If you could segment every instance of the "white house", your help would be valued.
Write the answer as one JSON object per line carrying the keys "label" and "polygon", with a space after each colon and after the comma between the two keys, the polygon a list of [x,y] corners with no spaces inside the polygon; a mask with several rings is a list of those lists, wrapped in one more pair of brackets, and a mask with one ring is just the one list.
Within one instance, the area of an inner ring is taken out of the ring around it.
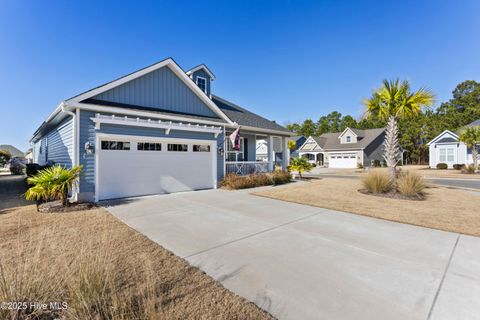
{"label": "white house", "polygon": [[[455,133],[449,130],[445,130],[427,144],[429,147],[429,167],[435,168],[440,163],[446,163],[450,169],[455,164],[469,164],[473,163],[472,150],[468,149],[464,143],[459,141],[459,137],[458,135],[460,130]],[[480,119],[469,124],[468,126],[480,126]],[[476,145],[478,149],[480,149],[480,145]]]}

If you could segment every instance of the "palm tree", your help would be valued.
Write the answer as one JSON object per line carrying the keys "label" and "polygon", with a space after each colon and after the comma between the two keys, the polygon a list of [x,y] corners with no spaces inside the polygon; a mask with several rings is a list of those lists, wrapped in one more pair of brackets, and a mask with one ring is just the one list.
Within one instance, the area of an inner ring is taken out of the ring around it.
{"label": "palm tree", "polygon": [[396,168],[400,154],[400,150],[398,134],[398,120],[412,116],[420,113],[422,108],[430,106],[434,103],[434,95],[428,88],[420,88],[418,91],[412,92],[408,81],[401,81],[396,79],[394,80],[382,80],[382,87],[374,91],[371,97],[363,101],[366,108],[366,114],[370,115],[374,115],[387,122],[386,133],[384,144],[384,158],[390,170],[391,179],[396,180]]}
{"label": "palm tree", "polygon": [[306,158],[302,157],[296,157],[291,159],[290,166],[290,170],[293,171],[297,171],[300,177],[301,180],[302,178],[302,174],[304,171],[307,172],[311,171],[312,167],[312,165]]}
{"label": "palm tree", "polygon": [[468,147],[466,148],[472,149],[472,156],[473,160],[474,170],[477,170],[478,166],[477,167],[478,159],[478,152],[477,145],[480,144],[480,127],[467,127],[467,128],[461,131],[459,135],[459,141],[463,142]]}
{"label": "palm tree", "polygon": [[28,189],[24,195],[27,200],[42,200],[46,201],[53,200],[61,200],[63,206],[67,205],[68,192],[77,184],[82,167],[83,166],[77,166],[70,169],[58,165],[56,165],[40,171],[34,176],[27,179],[28,183],[34,185]]}

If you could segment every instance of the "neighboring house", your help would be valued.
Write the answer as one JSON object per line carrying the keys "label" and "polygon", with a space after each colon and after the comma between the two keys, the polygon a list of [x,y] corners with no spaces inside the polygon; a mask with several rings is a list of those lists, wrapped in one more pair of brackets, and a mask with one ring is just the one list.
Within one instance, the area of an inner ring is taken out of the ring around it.
{"label": "neighboring house", "polygon": [[[266,140],[257,140],[256,151],[257,161],[267,161],[268,157],[268,144]],[[295,149],[290,150],[290,157],[294,157],[297,153],[298,148],[307,140],[304,136],[293,136],[288,139],[288,141],[295,141],[296,145]],[[275,158],[277,162],[281,162],[282,158],[282,149],[281,140],[277,138],[274,138],[273,143],[273,149],[275,153],[276,157]]]}
{"label": "neighboring house", "polygon": [[31,148],[29,148],[25,153],[24,157],[26,161],[26,163],[33,163],[33,149]]}
{"label": "neighboring house", "polygon": [[[472,126],[480,126],[480,119],[479,119],[454,132],[447,130],[444,131],[428,143],[429,149],[429,164],[431,168],[435,168],[438,163],[446,163],[450,169],[455,164],[473,164],[472,150],[467,148],[465,144],[459,141],[459,134],[465,127]],[[477,145],[477,149],[480,151],[480,145]]]}
{"label": "neighboring house", "polygon": [[[288,130],[277,124],[213,94],[212,85],[215,75],[203,64],[185,72],[173,59],[169,58],[63,101],[36,131],[31,139],[34,162],[41,164],[49,162],[69,167],[73,165],[84,165],[78,188],[72,195],[80,200],[95,201],[116,198],[191,190],[216,188],[225,174],[231,172],[239,174],[270,171],[274,168],[273,160],[264,163],[256,162],[256,139],[265,139],[273,146],[273,138],[278,137],[286,147],[288,137],[292,135]],[[241,148],[237,151],[233,150],[228,136],[240,126]],[[268,147],[269,159],[274,159],[273,148]]]}
{"label": "neighboring house", "polygon": [[355,168],[360,164],[365,167],[372,166],[375,159],[383,163],[383,145],[385,134],[385,128],[363,130],[351,128],[346,128],[343,132],[331,133],[325,133],[318,137],[310,136],[297,151],[299,156],[308,158],[311,163],[332,168]]}
{"label": "neighboring house", "polygon": [[17,148],[11,145],[0,145],[0,150],[3,150],[9,152],[11,156],[17,158],[24,159],[24,153]]}

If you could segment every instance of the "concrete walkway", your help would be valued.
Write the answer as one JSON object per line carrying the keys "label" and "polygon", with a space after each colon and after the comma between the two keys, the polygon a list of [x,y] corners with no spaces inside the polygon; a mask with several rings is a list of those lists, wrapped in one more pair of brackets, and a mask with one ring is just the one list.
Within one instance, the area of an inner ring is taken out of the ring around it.
{"label": "concrete walkway", "polygon": [[106,203],[107,209],[126,223],[207,273],[232,291],[252,301],[280,319],[476,319],[480,313],[480,238],[418,227],[249,195],[247,191],[209,190],[147,197]]}

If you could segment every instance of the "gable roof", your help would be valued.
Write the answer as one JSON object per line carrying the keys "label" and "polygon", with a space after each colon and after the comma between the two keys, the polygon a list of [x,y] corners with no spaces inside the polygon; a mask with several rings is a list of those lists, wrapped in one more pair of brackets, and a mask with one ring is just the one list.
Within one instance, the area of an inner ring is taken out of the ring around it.
{"label": "gable roof", "polygon": [[444,130],[443,132],[438,135],[426,144],[428,145],[432,145],[431,144],[439,142],[443,136],[448,135],[449,135],[455,139],[455,141],[458,141],[458,136],[457,134],[452,132],[449,130]]}
{"label": "gable roof", "polygon": [[356,149],[361,149],[365,148],[369,145],[385,131],[385,128],[377,128],[375,129],[367,129],[363,130],[359,129],[352,129],[357,135],[357,142],[353,143],[348,143],[342,144],[339,138],[342,132],[330,133],[321,134],[320,138],[325,138],[325,141],[323,149],[328,150]]}
{"label": "gable roof", "polygon": [[356,133],[358,139],[356,143],[348,143],[342,144],[339,138],[345,131],[341,132],[331,133],[325,133],[320,136],[310,136],[317,144],[320,148],[326,151],[335,150],[342,150],[363,149],[368,146],[382,134],[383,134],[386,128],[378,128],[376,129],[367,129],[363,130],[359,129],[350,129]]}
{"label": "gable roof", "polygon": [[0,150],[4,150],[9,152],[12,157],[24,157],[25,154],[17,148],[11,145],[0,145]]}
{"label": "gable roof", "polygon": [[93,97],[99,94],[121,85],[149,73],[164,67],[169,67],[206,105],[208,107],[217,115],[231,125],[232,122],[218,107],[193,81],[171,57],[166,59],[154,64],[136,71],[127,75],[87,91],[71,98],[65,101],[67,105],[69,102],[78,103]]}
{"label": "gable roof", "polygon": [[237,123],[238,125],[243,126],[253,127],[290,133],[290,131],[284,127],[278,124],[273,121],[267,119],[247,110],[233,103],[226,100],[215,95],[212,95],[212,100],[220,109],[223,112],[233,121]]}
{"label": "gable roof", "polygon": [[201,64],[197,66],[192,68],[185,73],[190,76],[190,75],[199,70],[202,69],[209,75],[212,81],[216,79],[216,78],[212,71],[204,64]]}

